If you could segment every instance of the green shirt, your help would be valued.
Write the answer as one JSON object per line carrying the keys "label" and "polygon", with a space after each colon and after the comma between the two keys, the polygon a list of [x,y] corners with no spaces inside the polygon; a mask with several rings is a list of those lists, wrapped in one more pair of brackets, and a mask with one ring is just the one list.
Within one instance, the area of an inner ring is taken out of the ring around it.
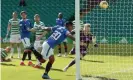
{"label": "green shirt", "polygon": [[5,50],[6,49],[0,48],[1,54],[1,58],[6,58],[8,56]]}
{"label": "green shirt", "polygon": [[18,19],[14,20],[13,18],[9,20],[8,24],[11,25],[11,35],[18,34],[20,33],[19,28],[19,23],[20,19]]}
{"label": "green shirt", "polygon": [[[42,29],[38,29],[40,30],[37,30],[35,34],[36,36],[36,38],[42,35],[44,31]],[[34,23],[34,27],[44,26],[45,28],[45,24],[44,23],[40,21],[39,23],[35,22]],[[40,39],[43,40],[44,36],[43,38]]]}

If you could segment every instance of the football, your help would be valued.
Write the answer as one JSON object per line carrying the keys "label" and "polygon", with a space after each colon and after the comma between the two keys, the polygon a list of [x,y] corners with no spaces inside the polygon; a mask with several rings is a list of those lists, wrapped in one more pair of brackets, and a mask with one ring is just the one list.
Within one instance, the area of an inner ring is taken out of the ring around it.
{"label": "football", "polygon": [[101,1],[100,4],[100,8],[105,9],[109,8],[107,7],[109,6],[107,1]]}

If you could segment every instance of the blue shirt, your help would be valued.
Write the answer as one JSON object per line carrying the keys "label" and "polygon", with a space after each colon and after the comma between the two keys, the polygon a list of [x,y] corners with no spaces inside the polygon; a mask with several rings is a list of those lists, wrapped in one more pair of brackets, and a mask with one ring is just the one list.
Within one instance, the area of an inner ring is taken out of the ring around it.
{"label": "blue shirt", "polygon": [[63,26],[64,26],[65,22],[65,19],[61,19],[57,18],[56,21],[56,25]]}
{"label": "blue shirt", "polygon": [[64,41],[67,36],[67,34],[70,32],[64,27],[60,26],[56,25],[58,26],[52,27],[52,32],[53,32],[51,36],[47,39],[47,42],[51,48],[53,48],[57,45]]}
{"label": "blue shirt", "polygon": [[26,38],[24,37],[30,38],[30,31],[27,30],[33,27],[32,26],[32,25],[30,20],[28,19],[25,20],[21,19],[19,24],[20,26],[20,31],[21,39]]}

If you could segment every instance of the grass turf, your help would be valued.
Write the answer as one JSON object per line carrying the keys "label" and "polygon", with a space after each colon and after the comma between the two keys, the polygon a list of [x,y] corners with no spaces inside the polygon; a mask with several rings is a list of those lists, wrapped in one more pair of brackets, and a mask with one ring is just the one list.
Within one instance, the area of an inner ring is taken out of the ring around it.
{"label": "grass turf", "polygon": [[[89,54],[86,56],[84,58],[81,62],[81,73],[85,78],[89,78],[91,80],[133,80],[133,58],[132,53],[133,55],[132,49],[133,51],[133,45],[111,45],[111,46],[108,44],[103,44],[99,45],[99,48],[91,48],[90,50],[90,54]],[[43,80],[41,77],[44,71],[44,69],[36,69],[32,67],[26,66],[21,66],[19,65],[21,60],[20,59],[12,59],[12,62],[2,63],[1,62],[1,66],[2,80]],[[67,72],[62,72],[62,69],[71,61],[74,56],[69,55],[67,58],[60,57],[56,57],[56,60],[54,64],[53,65],[52,69],[49,74],[50,77],[55,80],[75,80],[75,65],[70,68]],[[34,56],[33,59],[33,63],[36,63],[36,60]],[[57,47],[55,50],[55,53],[57,53]],[[15,58],[17,57],[17,54],[15,54],[14,57]],[[43,66],[45,68],[46,63],[44,63]],[[71,47],[71,45],[70,44],[69,47],[69,51]],[[29,62],[25,61],[26,64]],[[123,50],[124,49],[126,50]]]}

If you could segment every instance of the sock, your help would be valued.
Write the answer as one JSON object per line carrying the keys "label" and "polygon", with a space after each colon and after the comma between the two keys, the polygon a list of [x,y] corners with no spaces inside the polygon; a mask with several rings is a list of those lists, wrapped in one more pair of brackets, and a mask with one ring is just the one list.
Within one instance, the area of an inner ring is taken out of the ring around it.
{"label": "sock", "polygon": [[42,64],[38,61],[40,60],[37,60],[37,64],[35,64],[40,66]]}
{"label": "sock", "polygon": [[47,73],[47,75],[50,70],[52,66],[52,65],[49,61],[46,66],[45,73]]}
{"label": "sock", "polygon": [[14,50],[14,48],[11,48],[11,56],[13,56]]}
{"label": "sock", "polygon": [[58,50],[61,55],[61,44],[58,44]]}
{"label": "sock", "polygon": [[66,54],[67,52],[67,46],[66,42],[62,42],[64,43],[64,47]]}
{"label": "sock", "polygon": [[33,48],[31,49],[37,59],[39,60],[43,59],[42,55]]}
{"label": "sock", "polygon": [[67,67],[68,68],[75,64],[75,59],[71,61]]}
{"label": "sock", "polygon": [[18,55],[20,58],[21,48],[20,47],[17,47]]}
{"label": "sock", "polygon": [[28,51],[28,60],[31,61],[31,51]]}
{"label": "sock", "polygon": [[23,53],[22,61],[24,61],[25,60],[28,53],[26,52]]}

